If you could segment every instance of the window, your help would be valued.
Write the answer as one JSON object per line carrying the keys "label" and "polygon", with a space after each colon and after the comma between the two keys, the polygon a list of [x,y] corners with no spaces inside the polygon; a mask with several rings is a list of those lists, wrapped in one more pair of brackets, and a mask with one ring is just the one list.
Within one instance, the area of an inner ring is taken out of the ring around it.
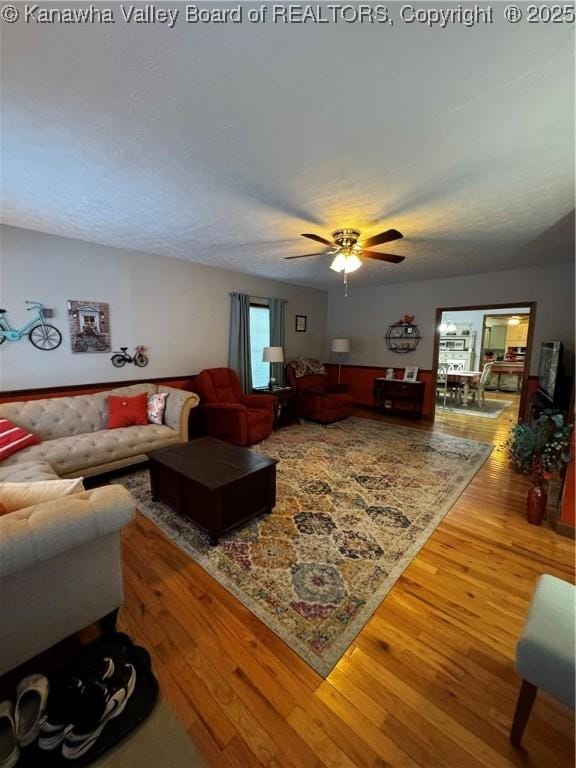
{"label": "window", "polygon": [[270,377],[270,364],[262,361],[263,348],[270,346],[270,312],[269,307],[261,305],[250,305],[250,328],[251,362],[252,382],[254,387],[263,387],[268,385]]}

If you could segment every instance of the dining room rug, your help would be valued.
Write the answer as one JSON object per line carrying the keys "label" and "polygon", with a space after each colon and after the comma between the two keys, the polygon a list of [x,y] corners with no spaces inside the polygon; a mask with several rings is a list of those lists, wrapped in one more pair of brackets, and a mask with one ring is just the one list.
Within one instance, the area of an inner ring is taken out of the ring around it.
{"label": "dining room rug", "polygon": [[486,399],[482,405],[474,404],[467,404],[447,401],[446,405],[443,404],[443,397],[438,397],[436,403],[436,408],[448,413],[456,413],[469,416],[478,416],[486,418],[497,418],[515,401],[507,400],[498,400]]}
{"label": "dining room rug", "polygon": [[491,445],[438,433],[356,418],[325,426],[303,423],[274,432],[265,442],[251,448],[279,460],[277,467],[277,503],[272,513],[253,520],[221,537],[219,545],[211,548],[207,538],[192,522],[151,498],[147,469],[135,471],[116,479],[133,493],[138,509],[256,615],[322,676],[328,674],[492,451]]}

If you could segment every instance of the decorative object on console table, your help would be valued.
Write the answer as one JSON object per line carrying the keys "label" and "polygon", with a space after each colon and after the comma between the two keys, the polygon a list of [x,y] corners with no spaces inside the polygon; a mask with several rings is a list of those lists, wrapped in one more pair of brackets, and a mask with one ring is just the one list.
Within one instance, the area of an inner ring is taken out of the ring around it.
{"label": "decorative object on console table", "polygon": [[409,382],[417,382],[418,366],[406,366],[404,373],[404,381]]}
{"label": "decorative object on console table", "polygon": [[338,353],[338,383],[341,384],[341,375],[342,355],[350,352],[350,343],[349,339],[345,338],[335,338],[332,340],[331,351],[337,353]]}
{"label": "decorative object on console table", "polygon": [[412,417],[416,419],[422,416],[424,393],[424,383],[420,381],[405,381],[394,379],[376,378],[373,386],[374,406],[375,410],[392,415]]}
{"label": "decorative object on console table", "polygon": [[273,427],[274,431],[287,426],[300,423],[298,411],[298,395],[297,390],[291,387],[273,387],[272,389],[268,388],[253,388],[253,394],[273,395],[274,399],[274,416]]}
{"label": "decorative object on console table", "polygon": [[269,347],[263,347],[263,353],[262,360],[271,364],[270,368],[269,389],[272,390],[277,383],[277,379],[272,375],[273,371],[272,364],[283,364],[284,358],[283,348],[280,346],[271,346]]}
{"label": "decorative object on console table", "polygon": [[418,327],[414,322],[414,316],[410,315],[405,315],[403,319],[389,326],[385,336],[386,347],[392,352],[405,354],[415,350],[418,345],[421,338]]}
{"label": "decorative object on console table", "polygon": [[563,415],[559,413],[544,412],[530,424],[523,423],[513,426],[511,438],[508,442],[510,461],[513,468],[531,477],[533,484],[527,495],[526,517],[528,522],[535,525],[540,525],[544,519],[547,503],[547,496],[544,486],[544,481],[548,481],[558,476],[563,468],[570,461],[570,438],[573,426],[565,424]]}
{"label": "decorative object on console table", "polygon": [[295,315],[295,332],[307,332],[307,315]]}

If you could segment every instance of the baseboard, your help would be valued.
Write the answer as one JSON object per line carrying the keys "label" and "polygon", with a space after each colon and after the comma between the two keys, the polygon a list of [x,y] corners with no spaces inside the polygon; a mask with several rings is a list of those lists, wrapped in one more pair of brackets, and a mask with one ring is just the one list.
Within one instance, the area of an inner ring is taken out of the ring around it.
{"label": "baseboard", "polygon": [[555,526],[554,529],[557,534],[572,539],[576,539],[576,528],[572,525],[558,521]]}

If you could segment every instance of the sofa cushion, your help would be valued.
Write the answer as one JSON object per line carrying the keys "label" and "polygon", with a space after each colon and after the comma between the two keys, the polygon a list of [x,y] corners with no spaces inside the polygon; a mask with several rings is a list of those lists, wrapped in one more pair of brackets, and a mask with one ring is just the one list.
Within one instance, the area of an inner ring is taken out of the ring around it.
{"label": "sofa cushion", "polygon": [[108,414],[107,429],[114,429],[132,426],[144,426],[148,424],[148,405],[147,400],[148,396],[145,392],[132,397],[109,395],[107,400],[108,408]]}
{"label": "sofa cushion", "polygon": [[157,393],[147,395],[147,417],[149,423],[158,424],[162,424],[163,422],[164,413],[166,406],[167,393]]}
{"label": "sofa cushion", "polygon": [[59,476],[79,471],[94,464],[103,464],[147,453],[152,450],[180,441],[180,435],[168,426],[147,424],[146,426],[136,426],[96,432],[67,437],[45,442],[27,449],[7,459],[4,465],[17,464],[19,458],[23,461],[48,461]]}
{"label": "sofa cushion", "polygon": [[0,505],[5,506],[8,511],[13,511],[76,493],[85,491],[81,478],[63,479],[39,480],[24,482],[10,482],[0,483]]}
{"label": "sofa cushion", "polygon": [[6,419],[0,419],[0,461],[4,460],[13,454],[38,443],[39,441],[38,437],[10,421]]}
{"label": "sofa cushion", "polygon": [[58,475],[47,461],[37,461],[25,460],[14,464],[7,465],[0,465],[0,482],[26,482],[36,480],[48,480],[57,479]]}

